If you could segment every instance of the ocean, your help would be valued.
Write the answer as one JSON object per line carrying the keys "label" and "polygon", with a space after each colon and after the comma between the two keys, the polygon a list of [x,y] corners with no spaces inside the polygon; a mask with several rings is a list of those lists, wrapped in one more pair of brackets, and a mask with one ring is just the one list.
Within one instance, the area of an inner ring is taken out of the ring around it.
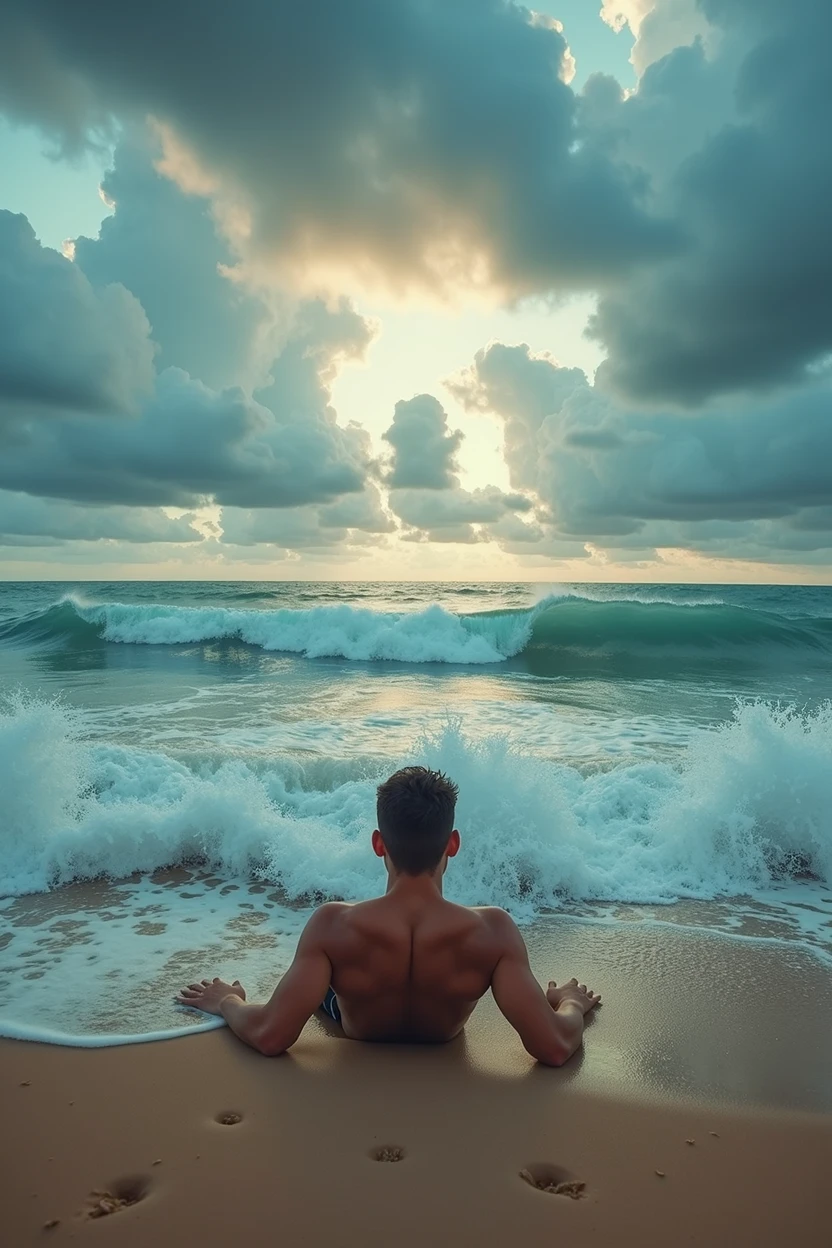
{"label": "ocean", "polygon": [[369,848],[377,781],[408,762],[443,768],[460,785],[458,823],[464,847],[446,876],[446,894],[461,903],[503,905],[523,925],[565,915],[594,923],[666,925],[705,929],[726,940],[764,940],[832,964],[832,587],[164,582],[0,585],[0,1034],[91,1045],[141,1039],[213,1025],[173,1004],[174,989],[205,974],[239,977],[255,996],[267,993],[290,958],[310,908],[327,898],[364,899],[381,891],[383,870]]}

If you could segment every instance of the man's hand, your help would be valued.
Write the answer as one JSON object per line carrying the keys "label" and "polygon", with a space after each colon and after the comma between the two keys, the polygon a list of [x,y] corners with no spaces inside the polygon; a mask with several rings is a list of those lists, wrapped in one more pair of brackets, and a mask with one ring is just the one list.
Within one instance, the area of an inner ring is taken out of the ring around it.
{"label": "man's hand", "polygon": [[600,995],[588,990],[586,984],[579,984],[577,979],[573,978],[566,984],[559,987],[555,981],[550,981],[546,994],[548,1000],[553,1009],[557,1009],[560,1004],[567,1001],[577,1005],[585,1015],[601,1002]]}
{"label": "man's hand", "polygon": [[212,982],[206,979],[182,989],[175,999],[178,1004],[195,1008],[210,1014],[222,1016],[221,1003],[227,997],[236,995],[244,1001],[246,1000],[246,993],[239,981],[235,980],[233,984],[229,984],[215,977]]}

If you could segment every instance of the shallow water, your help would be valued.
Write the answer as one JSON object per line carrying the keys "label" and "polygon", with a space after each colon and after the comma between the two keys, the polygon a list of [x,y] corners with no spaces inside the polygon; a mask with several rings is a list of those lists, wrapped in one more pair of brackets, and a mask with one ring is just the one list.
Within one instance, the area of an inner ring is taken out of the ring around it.
{"label": "shallow water", "polygon": [[[448,874],[448,894],[460,902],[503,905],[524,924],[553,911],[598,919],[709,928],[734,937],[788,941],[826,959],[832,949],[832,707],[832,589],[787,587],[560,587],[554,595],[526,585],[0,585],[0,881],[0,1022],[81,1033],[158,1031],[193,1020],[170,1004],[170,987],[197,974],[232,972],[266,989],[291,956],[300,923],[312,904],[327,896],[361,899],[379,891],[378,864],[368,849],[377,780],[408,761],[443,767],[459,782],[463,852]],[[192,864],[185,882],[153,874],[175,865]],[[138,968],[129,992],[118,967]]]}

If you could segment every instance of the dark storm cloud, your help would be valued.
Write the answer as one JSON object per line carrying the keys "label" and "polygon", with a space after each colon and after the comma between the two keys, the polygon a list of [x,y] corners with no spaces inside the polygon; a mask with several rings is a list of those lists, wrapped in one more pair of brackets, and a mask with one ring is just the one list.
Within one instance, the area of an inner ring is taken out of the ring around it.
{"label": "dark storm cloud", "polygon": [[161,153],[152,133],[143,127],[132,127],[121,139],[115,153],[113,166],[103,178],[102,190],[116,210],[102,222],[99,239],[80,238],[75,241],[75,259],[86,277],[97,289],[118,282],[137,298],[149,320],[153,339],[158,345],[156,368],[179,367],[215,390],[238,382],[251,365],[257,335],[268,323],[268,311],[262,302],[222,274],[219,267],[232,265],[235,258],[219,235],[206,197],[184,194],[154,167]]}
{"label": "dark storm cloud", "polygon": [[0,466],[0,486],[80,501],[190,507],[212,500],[225,505],[279,507],[331,500],[362,488],[370,452],[365,434],[359,429],[339,429],[320,393],[315,408],[297,409],[289,392],[282,396],[294,415],[284,421],[236,388],[215,393],[180,370],[168,369],[157,380],[154,394],[136,420],[122,424],[111,421],[96,426],[95,418],[68,413],[59,419],[24,422],[16,408],[8,418],[15,435],[6,445]]}
{"label": "dark storm cloud", "polygon": [[202,539],[191,525],[191,515],[169,520],[159,509],[120,507],[87,507],[0,490],[0,545],[60,544],[69,541],[95,542],[104,539],[136,543],[159,542],[195,542]]}
{"label": "dark storm cloud", "polygon": [[0,43],[30,71],[6,78],[5,108],[77,140],[86,124],[100,124],[102,108],[124,118],[152,113],[171,128],[234,199],[250,211],[253,246],[301,267],[307,262],[347,261],[354,269],[377,271],[390,281],[438,283],[476,277],[497,283],[511,295],[557,287],[601,284],[676,245],[677,231],[644,211],[645,182],[638,173],[576,143],[576,97],[562,79],[570,68],[564,39],[553,22],[503,0],[361,0],[300,5],[270,0],[244,0],[222,16],[194,0],[75,0],[6,0],[0,25]]}
{"label": "dark storm cloud", "polygon": [[77,154],[96,139],[112,136],[113,118],[106,105],[99,101],[94,85],[66,66],[54,44],[44,38],[36,23],[32,22],[22,8],[4,3],[0,11],[0,109],[14,120],[37,125],[54,140],[56,149],[68,154]]}
{"label": "dark storm cloud", "polygon": [[555,535],[617,546],[704,545],[716,538],[707,526],[718,524],[721,542],[760,541],[763,532],[771,550],[829,545],[832,510],[832,387],[828,379],[769,401],[737,401],[710,406],[696,416],[670,412],[639,412],[626,408],[589,383],[579,370],[560,369],[552,358],[533,358],[527,346],[494,345],[478,353],[471,370],[452,384],[457,396],[471,407],[495,412],[504,421],[506,458],[513,487],[535,493]]}
{"label": "dark storm cloud", "polygon": [[[646,70],[637,95],[602,110],[606,147],[652,169],[657,209],[673,217],[688,241],[680,255],[650,269],[602,300],[591,330],[610,352],[603,380],[633,398],[695,404],[729,390],[764,388],[803,379],[814,362],[832,349],[832,301],[827,297],[832,277],[832,145],[829,141],[832,89],[828,60],[829,7],[818,0],[795,0],[788,4],[766,0],[702,0],[702,9],[720,33],[711,61],[700,47],[679,50]],[[596,98],[593,122],[598,123],[600,103]]]}
{"label": "dark storm cloud", "polygon": [[[228,20],[214,21],[195,0],[106,3],[102,0],[7,0],[0,21],[6,67],[0,105],[76,142],[86,126],[100,127],[107,110],[124,120],[155,113],[201,161],[221,190],[251,214],[251,245],[299,268],[346,260],[354,272],[382,271],[391,282],[494,279],[511,296],[572,286],[595,287],[604,294],[591,330],[609,351],[605,382],[635,398],[693,405],[719,393],[792,381],[832,348],[832,306],[825,295],[832,273],[832,150],[827,133],[832,107],[832,76],[827,71],[828,7],[819,0],[700,0],[698,17],[689,2],[659,0],[642,24],[640,63],[650,60],[637,92],[625,99],[611,79],[591,79],[580,98],[564,83],[565,42],[551,23],[503,0],[325,2],[315,6],[244,0]],[[141,217],[124,214],[96,245],[100,277],[128,281],[156,326],[175,305],[154,292],[153,271],[130,273],[129,255],[145,246]],[[675,39],[702,30],[708,20],[705,41],[658,56]],[[217,276],[182,263],[185,280],[210,286]],[[171,360],[191,371],[169,328]],[[200,200],[196,237],[211,227]],[[126,166],[113,177],[114,194],[130,175]]]}
{"label": "dark storm cloud", "polygon": [[[830,384],[832,249],[832,76],[828,71],[828,6],[816,0],[702,0],[658,0],[635,49],[644,73],[637,92],[626,96],[612,79],[596,76],[577,98],[564,81],[565,42],[552,24],[502,0],[371,0],[295,7],[279,0],[245,0],[220,18],[197,1],[6,0],[0,11],[0,110],[37,124],[69,149],[119,128],[122,139],[105,189],[117,207],[98,240],[77,239],[75,264],[38,244],[25,219],[0,212],[0,478],[11,541],[55,540],[60,518],[86,542],[107,523],[126,542],[146,524],[150,542],[183,529],[140,509],[216,501],[225,509],[228,542],[305,550],[379,540],[392,524],[371,481],[381,473],[363,429],[337,425],[329,390],[341,361],[362,357],[372,329],[346,300],[325,302],[253,290],[258,258],[269,256],[299,273],[383,274],[393,287],[495,282],[508,298],[581,286],[601,292],[591,331],[609,353],[595,381],[524,349],[493,344],[452,388],[468,406],[500,414],[514,493],[461,488],[457,458],[461,437],[429,394],[400,403],[385,437],[392,450],[390,506],[410,540],[481,541],[558,556],[595,541],[626,553],[673,545],[787,559],[825,557],[832,513]],[[169,129],[164,177],[154,166],[159,153],[143,127],[148,112]],[[704,32],[703,41],[662,54],[682,30]],[[28,495],[60,500],[39,514]],[[62,505],[91,503],[89,522]],[[621,0],[635,14],[649,6]]]}
{"label": "dark storm cloud", "polygon": [[154,347],[150,339],[148,322],[140,303],[122,285],[108,285],[96,290],[77,267],[57,252],[41,247],[26,217],[0,210],[0,424],[2,428],[4,400],[46,409],[56,406],[93,413],[123,414],[136,411],[138,401],[152,388]]}
{"label": "dark storm cloud", "polygon": [[[168,368],[154,378],[149,366],[153,349],[141,305],[119,285],[94,289],[77,266],[37,243],[24,219],[0,213],[0,280],[15,299],[3,307],[11,338],[0,347],[0,436],[3,440],[0,488],[89,503],[190,507],[209,500],[232,506],[285,507],[328,502],[362,490],[371,457],[367,434],[358,427],[340,428],[330,404],[328,385],[338,358],[360,354],[369,339],[368,325],[343,301],[331,310],[314,301],[303,306],[257,400],[236,386],[216,392],[180,369]],[[122,407],[135,414],[119,416]]]}

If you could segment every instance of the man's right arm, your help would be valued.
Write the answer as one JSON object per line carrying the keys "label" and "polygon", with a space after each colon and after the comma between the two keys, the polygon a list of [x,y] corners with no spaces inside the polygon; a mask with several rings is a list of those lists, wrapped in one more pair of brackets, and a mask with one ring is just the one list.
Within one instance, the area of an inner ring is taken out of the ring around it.
{"label": "man's right arm", "polygon": [[251,1004],[230,993],[220,1003],[219,1012],[238,1037],[264,1055],[277,1056],[294,1044],[305,1024],[321,1003],[330,984],[332,969],[327,950],[334,917],[342,907],[337,903],[328,903],[317,910],[308,921],[301,936],[293,962],[281,979],[269,1001],[262,1005]]}
{"label": "man's right arm", "polygon": [[576,984],[553,994],[556,998],[565,994],[552,1005],[532,973],[525,944],[519,931],[510,916],[501,911],[493,911],[493,921],[500,944],[501,953],[492,976],[491,988],[499,1009],[518,1033],[527,1052],[543,1064],[562,1066],[581,1046],[584,1028],[584,1015],[599,1002],[600,997],[590,992],[582,992]]}

